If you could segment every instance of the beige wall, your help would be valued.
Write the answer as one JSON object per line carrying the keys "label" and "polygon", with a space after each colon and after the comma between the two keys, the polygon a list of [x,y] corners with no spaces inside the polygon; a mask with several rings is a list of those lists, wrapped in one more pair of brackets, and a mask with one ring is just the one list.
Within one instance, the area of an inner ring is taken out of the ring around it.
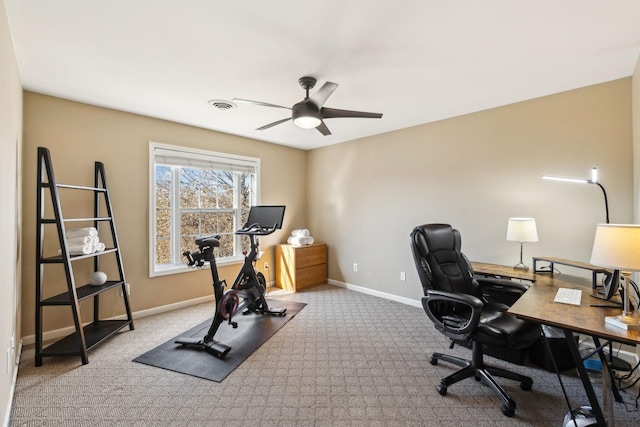
{"label": "beige wall", "polygon": [[[34,262],[37,146],[50,148],[56,177],[59,183],[86,185],[93,185],[93,161],[104,162],[118,232],[127,282],[131,284],[131,301],[134,312],[201,297],[212,295],[210,271],[206,270],[153,278],[148,276],[148,163],[149,141],[164,143],[261,158],[261,204],[283,204],[287,206],[283,230],[261,240],[261,249],[265,251],[264,261],[273,261],[273,245],[284,241],[292,229],[304,226],[306,217],[306,151],[299,150],[127,113],[69,101],[30,92],[24,92],[24,179],[23,298],[22,315],[23,336],[34,334]],[[46,308],[52,313],[45,323],[45,330],[55,329],[72,324],[69,308]],[[91,208],[91,203],[73,200],[63,204],[63,215],[72,217]],[[123,312],[122,302],[116,306],[116,290],[102,298],[106,316]],[[221,277],[232,283],[239,269],[239,264],[221,268]]]}
{"label": "beige wall", "polygon": [[20,293],[19,289],[20,277],[20,258],[19,247],[20,225],[20,193],[21,179],[20,160],[22,133],[22,88],[8,24],[4,1],[0,1],[0,198],[2,205],[0,212],[0,240],[3,245],[3,253],[0,259],[0,323],[0,386],[0,423],[7,426],[13,378],[17,371],[17,366],[14,362],[18,352],[19,341],[12,349],[11,342],[13,336],[18,342],[20,338]]}
{"label": "beige wall", "polygon": [[[640,225],[640,149],[640,54],[639,56],[632,77],[632,116],[634,164],[634,180],[633,178],[635,203],[634,202],[635,223]],[[640,346],[636,346],[636,353],[639,360],[640,358]],[[640,281],[640,273],[634,273],[636,282]]]}
{"label": "beige wall", "polygon": [[[515,216],[531,216],[537,219],[539,242],[525,245],[525,256],[530,266],[531,256],[554,256],[589,262],[596,223],[605,221],[604,197],[598,186],[542,181],[542,174],[589,178],[591,167],[596,166],[609,197],[611,222],[631,222],[633,218],[633,173],[631,123],[631,78],[567,92],[311,151],[308,160],[309,227],[316,238],[329,244],[329,278],[340,282],[418,300],[422,293],[409,248],[409,234],[415,225],[433,222],[450,223],[462,232],[464,252],[473,260],[516,265],[519,255],[519,244],[505,241],[507,218]],[[399,281],[401,271],[407,272],[407,283]],[[352,272],[352,263],[359,263],[359,273]]]}
{"label": "beige wall", "polygon": [[639,55],[632,78],[632,117],[633,139],[634,163],[634,191],[635,223],[640,223],[640,57]]}

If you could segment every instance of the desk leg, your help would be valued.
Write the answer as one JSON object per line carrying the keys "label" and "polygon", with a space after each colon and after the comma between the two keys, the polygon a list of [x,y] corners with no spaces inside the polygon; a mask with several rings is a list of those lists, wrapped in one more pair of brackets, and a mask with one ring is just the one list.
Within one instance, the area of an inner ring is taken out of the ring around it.
{"label": "desk leg", "polygon": [[613,398],[620,397],[617,393],[617,388],[613,388],[614,379],[613,375],[608,366],[608,361],[602,349],[599,339],[596,337],[591,337],[594,341],[595,346],[599,349],[598,354],[602,364],[602,403],[605,410],[608,415],[608,427],[613,427],[615,426],[613,402]]}
{"label": "desk leg", "polygon": [[[580,355],[577,344],[573,337],[573,332],[567,329],[563,329],[569,349],[574,361],[591,407],[597,422],[599,426],[607,426],[606,422],[599,403],[594,391]],[[603,390],[603,394],[607,392]]]}
{"label": "desk leg", "polygon": [[613,414],[613,400],[611,394],[611,380],[608,367],[605,360],[603,364],[602,370],[603,406],[605,410],[608,415],[608,427],[615,427],[615,422]]}

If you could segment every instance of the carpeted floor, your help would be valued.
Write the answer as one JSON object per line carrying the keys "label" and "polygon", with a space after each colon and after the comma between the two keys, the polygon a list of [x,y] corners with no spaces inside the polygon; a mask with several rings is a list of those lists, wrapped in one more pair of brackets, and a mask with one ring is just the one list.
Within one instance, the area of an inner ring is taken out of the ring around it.
{"label": "carpeted floor", "polygon": [[[487,361],[525,373],[535,378],[532,392],[523,392],[515,382],[499,380],[518,404],[514,418],[504,417],[500,411],[501,403],[488,388],[472,380],[467,380],[450,387],[447,396],[438,395],[435,385],[455,368],[444,363],[432,367],[427,354],[437,351],[469,356],[469,350],[459,347],[449,350],[447,340],[435,330],[421,309],[328,285],[300,293],[271,295],[276,298],[307,303],[306,307],[225,379],[218,383],[133,362],[132,359],[210,317],[213,309],[210,303],[136,320],[136,330],[122,332],[89,354],[89,364],[83,366],[77,358],[47,358],[42,367],[34,368],[34,348],[23,348],[10,422],[12,426],[330,426],[560,426],[567,409],[555,375],[533,367],[511,365],[489,357]],[[640,413],[633,412],[635,395],[623,394],[627,405],[615,404],[616,426],[640,426]],[[580,381],[569,374],[564,381],[573,406],[587,404]]]}

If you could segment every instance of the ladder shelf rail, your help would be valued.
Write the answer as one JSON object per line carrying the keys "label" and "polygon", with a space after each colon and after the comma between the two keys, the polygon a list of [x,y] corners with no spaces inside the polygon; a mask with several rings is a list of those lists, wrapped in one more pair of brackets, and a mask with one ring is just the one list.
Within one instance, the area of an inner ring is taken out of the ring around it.
{"label": "ladder shelf rail", "polygon": [[[104,164],[100,162],[95,162],[94,177],[94,187],[64,184],[57,184],[49,150],[43,147],[38,147],[36,259],[36,347],[35,365],[42,366],[43,357],[68,356],[79,356],[83,364],[88,364],[87,351],[102,342],[127,326],[130,330],[134,329],[125,276],[106,179]],[[75,222],[92,223],[99,233],[100,224],[108,224],[113,246],[98,252],[80,255],[70,254],[65,224]],[[94,271],[100,271],[100,257],[104,255],[109,255],[115,258],[118,277],[113,277],[100,286],[85,284],[77,287],[72,265],[74,261],[93,258]],[[69,306],[72,312],[74,331],[67,336],[45,347],[43,342],[44,328],[44,307]],[[58,190],[61,188],[73,190],[92,191],[94,196],[93,210],[95,214],[91,217],[73,218],[63,218],[62,207]],[[119,287],[124,302],[125,312],[124,319],[101,319],[99,297],[103,292]],[[63,265],[66,284],[66,291],[53,296],[44,297],[45,293],[44,285],[45,267],[49,264]],[[55,225],[57,238],[60,248],[58,256],[45,256],[45,227]],[[81,321],[80,302],[89,298],[93,298],[93,320],[89,323]],[[45,217],[45,203],[49,200],[54,217]],[[107,212],[101,214],[101,205],[105,206]]]}

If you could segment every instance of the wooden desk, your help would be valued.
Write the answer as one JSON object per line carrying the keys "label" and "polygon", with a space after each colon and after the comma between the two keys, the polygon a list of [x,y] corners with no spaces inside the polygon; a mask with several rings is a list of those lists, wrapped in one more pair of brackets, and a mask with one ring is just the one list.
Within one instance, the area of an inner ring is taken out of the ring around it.
{"label": "wooden desk", "polygon": [[[475,272],[479,274],[498,275],[505,277],[517,278],[531,281],[532,285],[508,311],[521,318],[562,329],[565,336],[591,405],[599,425],[606,425],[605,419],[584,366],[572,333],[578,333],[592,337],[596,346],[600,347],[599,340],[604,339],[631,345],[640,345],[640,331],[628,331],[605,324],[604,317],[620,314],[621,308],[603,308],[590,306],[595,300],[590,296],[591,280],[565,274],[557,275],[541,274],[528,271],[518,271],[513,268],[481,263],[472,263]],[[554,298],[559,287],[579,289],[583,289],[581,305],[577,306],[555,303]],[[603,363],[603,370],[606,370],[607,363],[602,352],[599,352],[600,357]],[[606,407],[607,400],[605,391],[608,388],[603,388],[603,398]],[[608,372],[603,371],[603,381],[609,378]],[[614,415],[609,411],[611,418]]]}
{"label": "wooden desk", "polygon": [[525,280],[535,282],[537,276],[530,270],[526,270],[516,269],[512,267],[505,266],[494,264],[476,262],[472,262],[472,265],[474,272],[481,275],[496,276],[507,278],[512,278]]}
{"label": "wooden desk", "polygon": [[[531,282],[536,286],[531,286],[519,300],[510,308],[509,312],[523,318],[561,328],[571,328],[577,332],[589,335],[596,335],[605,339],[631,345],[640,344],[640,331],[627,331],[605,324],[604,317],[621,314],[622,307],[611,308],[591,307],[589,305],[600,302],[590,296],[591,283],[590,279],[564,274],[550,275],[546,273],[536,273],[493,264],[471,262],[476,274],[484,274],[526,280]],[[559,287],[579,289],[583,289],[581,306],[555,303],[554,299]]]}

